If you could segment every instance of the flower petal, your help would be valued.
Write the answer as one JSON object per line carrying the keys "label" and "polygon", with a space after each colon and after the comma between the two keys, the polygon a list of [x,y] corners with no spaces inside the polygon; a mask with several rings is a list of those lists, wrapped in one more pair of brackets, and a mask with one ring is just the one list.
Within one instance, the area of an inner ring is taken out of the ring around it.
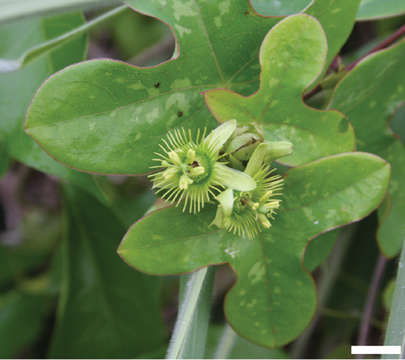
{"label": "flower petal", "polygon": [[220,181],[222,185],[234,190],[243,191],[250,191],[256,189],[256,182],[252,177],[245,173],[235,169],[230,168],[220,163],[215,163],[215,170]]}
{"label": "flower petal", "polygon": [[219,194],[216,198],[222,207],[223,212],[225,216],[230,216],[232,213],[234,201],[233,190],[231,189],[227,189]]}
{"label": "flower petal", "polygon": [[231,137],[237,126],[237,123],[235,119],[227,121],[215,129],[206,137],[205,142],[212,149],[217,153],[227,141]]}

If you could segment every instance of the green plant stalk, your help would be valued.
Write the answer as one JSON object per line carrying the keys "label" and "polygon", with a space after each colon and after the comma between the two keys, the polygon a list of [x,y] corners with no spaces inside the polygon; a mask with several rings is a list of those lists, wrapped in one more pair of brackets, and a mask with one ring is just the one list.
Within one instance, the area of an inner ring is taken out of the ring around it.
{"label": "green plant stalk", "polygon": [[229,324],[225,324],[224,328],[223,333],[219,342],[214,358],[217,359],[227,359],[231,353],[233,347],[235,343],[236,338],[236,334],[233,330]]}
{"label": "green plant stalk", "polygon": [[59,1],[51,0],[38,0],[34,1],[18,0],[0,0],[0,23],[14,20],[35,15],[45,14],[52,13],[50,12],[73,10],[79,8],[99,6],[114,5],[121,3],[121,1],[115,0],[57,0]]}
{"label": "green plant stalk", "polygon": [[[348,319],[361,320],[361,313],[355,312],[350,312],[337,310],[325,307],[320,310],[322,316],[328,317],[336,319]],[[385,323],[382,321],[377,320],[373,318],[369,321],[373,326],[382,331],[386,330],[385,329]]]}
{"label": "green plant stalk", "polygon": [[404,304],[405,294],[405,241],[404,241],[400,258],[398,265],[398,271],[395,286],[390,315],[389,316],[388,326],[386,332],[384,345],[388,345],[401,346],[401,356],[397,355],[385,355],[381,358],[388,359],[403,358],[405,347],[405,308]]}
{"label": "green plant stalk", "polygon": [[59,36],[53,39],[26,50],[20,58],[16,60],[0,59],[0,72],[9,72],[19,70],[33,61],[51,51],[78,37],[87,32],[101,23],[121,13],[127,9],[127,5],[122,5],[122,6],[115,8],[92,20],[80,26],[73,30]]}
{"label": "green plant stalk", "polygon": [[[210,318],[212,293],[214,278],[214,268],[209,266],[207,272],[197,305],[187,337],[182,353],[182,358],[204,358],[206,350],[206,342]],[[187,288],[187,283],[190,276],[185,276],[181,278],[181,290],[182,297],[185,293]]]}
{"label": "green plant stalk", "polygon": [[179,311],[167,354],[166,358],[171,359],[177,359],[185,357],[190,358],[202,358],[204,354],[206,334],[208,327],[213,278],[213,269],[206,267],[183,277],[180,295],[180,300]]}
{"label": "green plant stalk", "polygon": [[[360,329],[357,344],[360,345],[368,345],[368,335],[370,331],[370,327],[374,309],[384,272],[386,266],[387,260],[384,255],[380,254],[379,255],[372,277],[368,291],[364,308],[360,325]],[[363,358],[364,356],[359,354],[357,358]]]}

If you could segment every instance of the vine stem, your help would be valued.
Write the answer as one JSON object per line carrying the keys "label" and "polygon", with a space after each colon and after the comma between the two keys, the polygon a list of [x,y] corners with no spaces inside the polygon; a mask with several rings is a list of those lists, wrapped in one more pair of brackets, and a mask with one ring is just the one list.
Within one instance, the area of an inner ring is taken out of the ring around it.
{"label": "vine stem", "polygon": [[[342,311],[325,307],[321,309],[321,311],[322,316],[338,319],[348,319],[361,320],[362,313],[358,312],[352,312]],[[385,324],[383,321],[379,321],[373,318],[371,318],[371,324],[378,329],[383,330],[385,330]]]}
{"label": "vine stem", "polygon": [[122,5],[111,10],[93,19],[74,29],[54,38],[26,50],[19,59],[12,60],[4,59],[0,59],[0,73],[16,71],[30,63],[41,56],[70,41],[86,33],[103,22],[122,13],[128,9],[128,5]]}
{"label": "vine stem", "polygon": [[[400,38],[405,35],[405,24],[396,31],[391,35],[364,55],[358,59],[349,64],[345,67],[344,71],[350,71],[361,61],[366,57],[373,53],[386,48],[391,45]],[[322,90],[322,86],[319,84],[317,86],[303,95],[303,99],[306,100],[316,94]],[[330,66],[333,68],[336,57]]]}
{"label": "vine stem", "polygon": [[166,359],[177,359],[181,358],[186,342],[188,333],[191,327],[192,322],[198,303],[208,271],[208,266],[193,273],[188,280],[182,302],[179,307],[179,311],[167,354]]}
{"label": "vine stem", "polygon": [[220,340],[214,357],[216,359],[228,359],[231,352],[236,339],[236,334],[233,330],[230,325],[226,323]]}
{"label": "vine stem", "polygon": [[386,48],[387,47],[391,45],[397,40],[404,35],[405,35],[405,25],[404,25],[400,27],[400,28],[387,38],[364,55],[350,64],[346,66],[345,70],[349,71],[353,69],[356,65],[366,57],[373,53]]}
{"label": "vine stem", "polygon": [[[360,328],[357,344],[360,345],[367,345],[367,341],[371,323],[372,319],[373,311],[378,292],[387,262],[387,259],[380,253],[372,276],[372,280],[370,286],[368,290],[367,299],[363,312]],[[358,355],[358,358],[363,358],[363,355]]]}
{"label": "vine stem", "polygon": [[388,325],[385,335],[385,340],[384,345],[401,345],[401,356],[388,354],[381,357],[384,359],[389,359],[404,358],[405,350],[405,329],[404,325],[405,321],[405,307],[404,305],[405,291],[405,239],[402,246],[400,259],[399,260],[394,292],[389,316]]}

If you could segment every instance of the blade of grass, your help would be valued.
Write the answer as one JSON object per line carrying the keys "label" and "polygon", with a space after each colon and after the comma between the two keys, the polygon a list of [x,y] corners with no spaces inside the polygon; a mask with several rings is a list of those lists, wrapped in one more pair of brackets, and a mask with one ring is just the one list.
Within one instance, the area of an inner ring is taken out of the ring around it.
{"label": "blade of grass", "polygon": [[403,358],[405,351],[405,306],[404,302],[405,296],[405,241],[404,241],[400,258],[398,265],[398,271],[395,286],[390,315],[389,316],[388,326],[386,332],[384,345],[390,345],[401,346],[401,356],[397,355],[384,355],[383,359],[390,359]]}
{"label": "blade of grass", "polygon": [[101,23],[121,13],[127,9],[127,5],[122,5],[122,6],[115,8],[92,20],[80,26],[75,29],[55,38],[31,48],[25,51],[19,59],[14,59],[10,60],[6,59],[0,59],[0,72],[9,72],[18,70],[40,57],[53,50],[78,37],[87,32]]}
{"label": "blade of grass", "polygon": [[213,268],[203,268],[191,274],[184,276],[181,281],[181,290],[180,295],[179,310],[176,322],[166,358],[170,359],[189,358],[203,358],[205,349],[206,337],[208,328],[210,309],[214,272]]}
{"label": "blade of grass", "polygon": [[219,342],[215,355],[215,359],[227,359],[231,353],[234,344],[236,339],[236,334],[227,322],[224,327],[223,333]]}
{"label": "blade of grass", "polygon": [[[212,268],[208,268],[207,272],[197,305],[187,337],[185,345],[182,354],[182,358],[197,358],[199,359],[204,358],[206,347],[206,342],[210,317],[211,311],[211,304],[214,275],[214,269]],[[182,277],[181,282],[182,293],[185,294],[185,290],[187,289],[187,285],[188,277]]]}
{"label": "blade of grass", "polygon": [[30,16],[64,11],[76,9],[81,9],[91,7],[97,7],[109,5],[110,6],[122,3],[122,1],[114,0],[37,0],[0,0],[0,23],[6,22]]}

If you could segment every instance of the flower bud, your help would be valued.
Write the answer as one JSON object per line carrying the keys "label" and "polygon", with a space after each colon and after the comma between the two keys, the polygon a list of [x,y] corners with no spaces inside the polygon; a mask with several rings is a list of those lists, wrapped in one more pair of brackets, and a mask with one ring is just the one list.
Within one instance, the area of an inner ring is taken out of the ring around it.
{"label": "flower bud", "polygon": [[293,144],[287,141],[278,141],[276,142],[264,142],[265,145],[266,143],[266,152],[265,163],[269,163],[282,157],[289,155],[293,152]]}
{"label": "flower bud", "polygon": [[249,132],[235,137],[231,140],[226,148],[226,153],[232,154],[236,158],[241,161],[248,160],[250,156],[256,147],[259,143],[260,139],[259,135]]}

